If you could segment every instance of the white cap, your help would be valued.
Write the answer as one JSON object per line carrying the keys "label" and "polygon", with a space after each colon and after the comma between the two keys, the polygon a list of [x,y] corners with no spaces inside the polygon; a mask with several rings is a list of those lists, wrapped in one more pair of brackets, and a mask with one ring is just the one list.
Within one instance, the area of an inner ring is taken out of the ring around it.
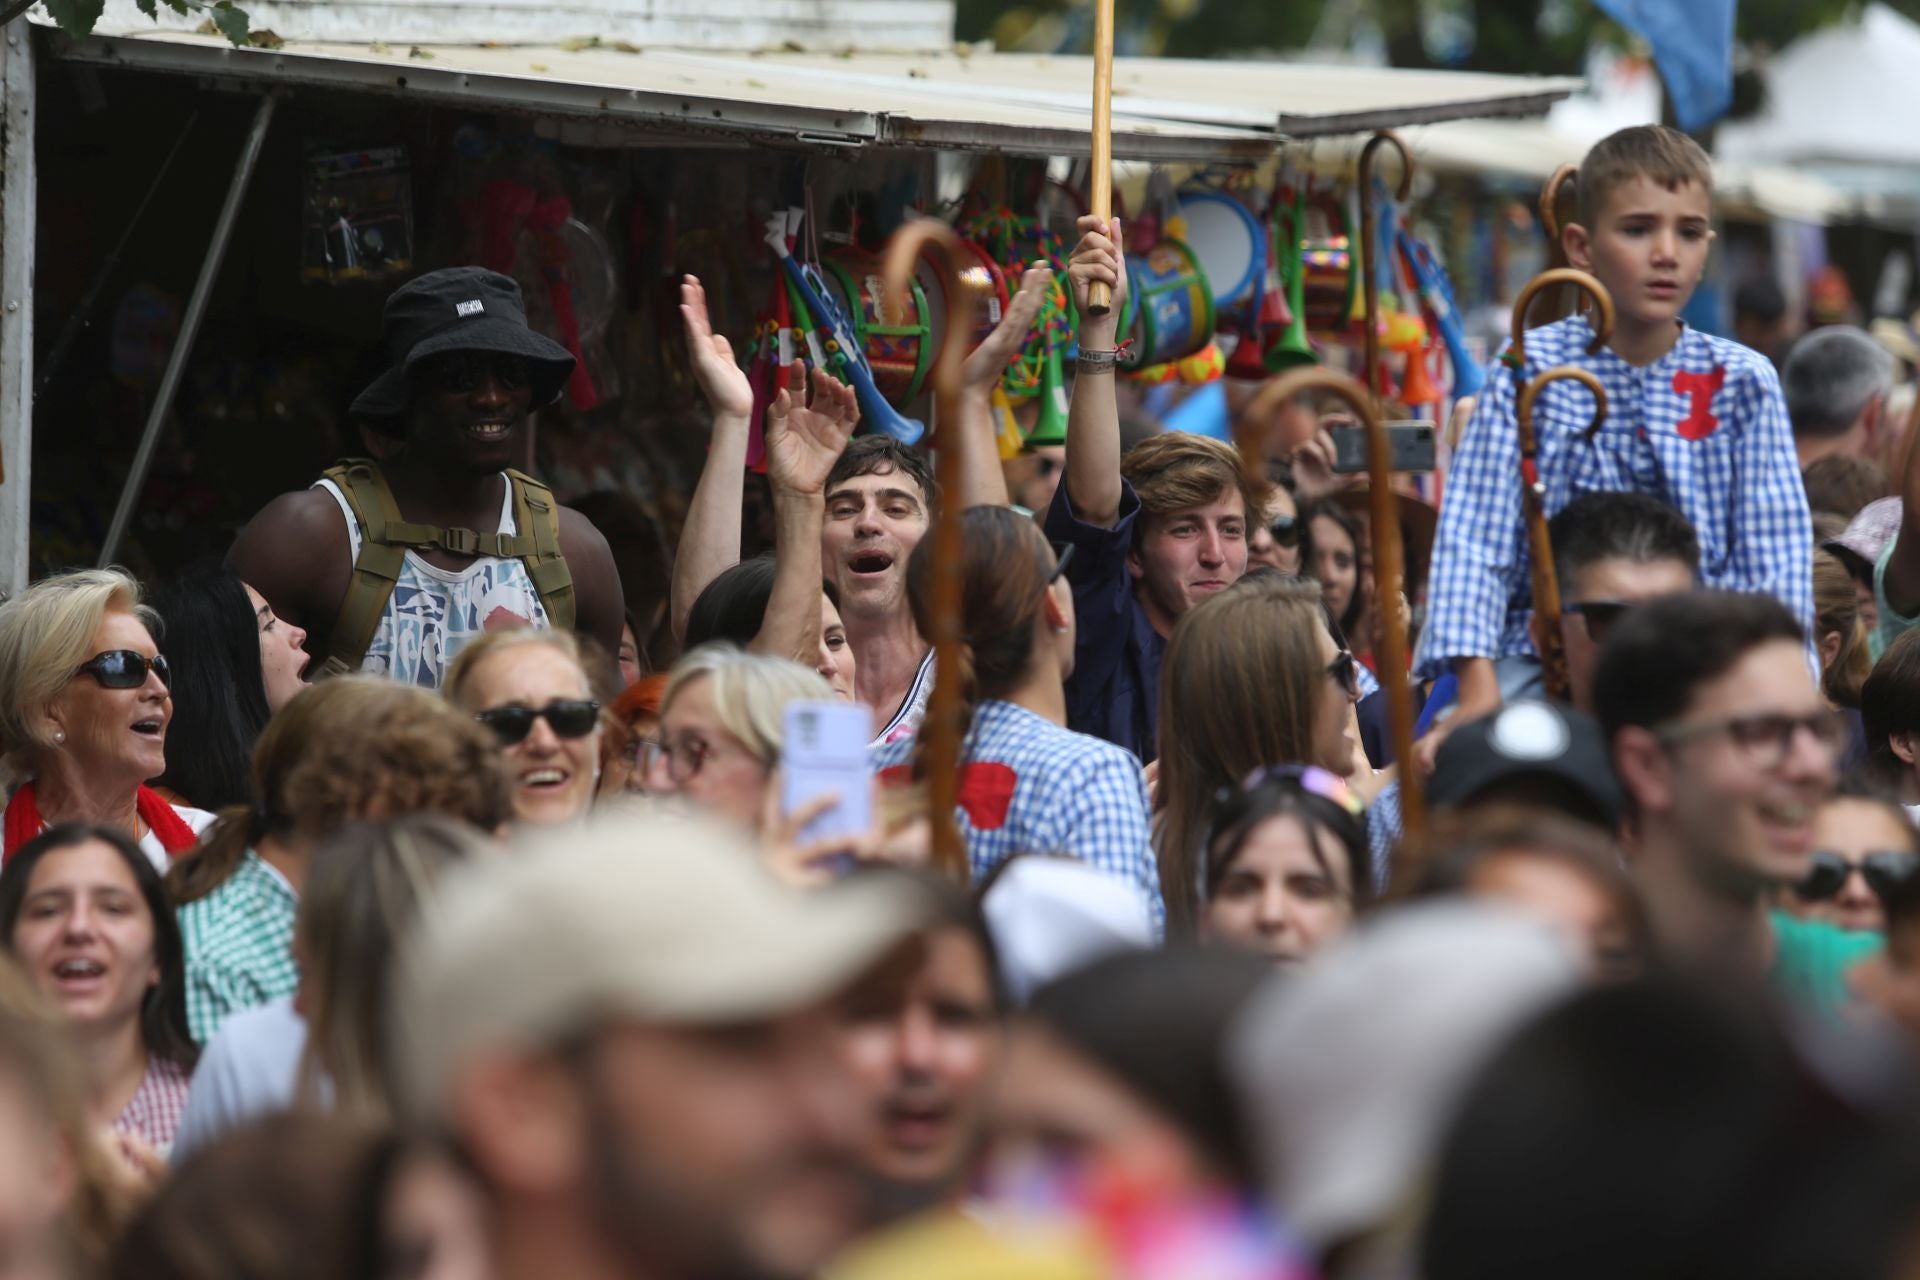
{"label": "white cap", "polygon": [[1227,1060],[1274,1208],[1283,1220],[1319,1249],[1381,1224],[1397,1212],[1425,1175],[1453,1110],[1475,1073],[1525,1020],[1577,986],[1581,970],[1569,947],[1550,928],[1506,908],[1452,899],[1392,908],[1319,954],[1299,973],[1271,981],[1249,1001],[1228,1037]]}
{"label": "white cap", "polygon": [[398,964],[394,1028],[402,1101],[415,1116],[435,1114],[454,1071],[470,1056],[501,1045],[554,1043],[611,1018],[687,1024],[739,1021],[775,1016],[831,994],[923,923],[929,900],[908,883],[888,877],[859,877],[811,892],[790,888],[765,869],[755,848],[740,834],[707,821],[652,813],[626,813],[567,828],[536,831],[505,855],[469,864],[454,872]]}
{"label": "white cap", "polygon": [[1116,951],[1150,948],[1156,944],[1149,903],[1132,883],[1073,859],[1024,855],[1005,868],[981,900],[981,910],[994,940],[1003,986],[1013,1003],[1024,1005],[1039,987]]}

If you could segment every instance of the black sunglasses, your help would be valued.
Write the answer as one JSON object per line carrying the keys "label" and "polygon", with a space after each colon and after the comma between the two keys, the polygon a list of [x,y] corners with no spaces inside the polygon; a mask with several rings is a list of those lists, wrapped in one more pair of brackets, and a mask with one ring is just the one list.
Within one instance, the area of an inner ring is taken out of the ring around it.
{"label": "black sunglasses", "polygon": [[1823,850],[1814,852],[1812,870],[1793,890],[1802,901],[1812,902],[1828,900],[1838,895],[1853,871],[1858,869],[1875,896],[1885,903],[1893,892],[1920,870],[1920,855],[1903,851],[1885,851],[1869,853],[1856,862],[1850,862],[1835,851]]}
{"label": "black sunglasses", "polygon": [[76,669],[75,675],[90,674],[103,688],[123,690],[139,688],[145,684],[150,670],[158,676],[163,686],[171,690],[171,670],[166,658],[156,654],[152,658],[133,650],[115,650],[100,653]]}
{"label": "black sunglasses", "polygon": [[1602,643],[1608,631],[1633,605],[1628,602],[1595,600],[1571,602],[1563,605],[1562,615],[1579,615],[1583,617],[1589,637],[1596,644]]}
{"label": "black sunglasses", "polygon": [[505,390],[518,390],[531,385],[531,363],[524,357],[504,353],[477,351],[456,351],[422,361],[417,371],[423,382],[433,391],[449,394],[469,394],[479,389],[488,377]]}
{"label": "black sunglasses", "polygon": [[1281,515],[1273,518],[1268,525],[1268,530],[1276,545],[1282,548],[1291,550],[1299,546],[1301,538],[1300,523],[1296,516]]}
{"label": "black sunglasses", "polygon": [[1342,649],[1326,669],[1326,673],[1335,680],[1350,700],[1358,697],[1358,677],[1355,657],[1351,651]]}
{"label": "black sunglasses", "polygon": [[545,719],[555,735],[563,739],[578,739],[591,733],[598,721],[599,703],[593,700],[558,699],[541,708],[531,708],[518,704],[509,704],[477,713],[475,719],[490,728],[503,745],[512,746],[525,740],[531,732],[536,719]]}
{"label": "black sunglasses", "polygon": [[1056,556],[1056,563],[1047,579],[1047,585],[1050,587],[1066,573],[1074,555],[1076,544],[1070,543],[1052,542],[1051,544]]}

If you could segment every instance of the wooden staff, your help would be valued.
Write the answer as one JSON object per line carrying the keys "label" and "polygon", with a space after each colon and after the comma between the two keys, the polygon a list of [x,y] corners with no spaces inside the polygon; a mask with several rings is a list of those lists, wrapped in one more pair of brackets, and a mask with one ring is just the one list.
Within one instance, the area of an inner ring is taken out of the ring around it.
{"label": "wooden staff", "polygon": [[[1112,137],[1111,114],[1114,31],[1114,0],[1095,0],[1094,71],[1092,95],[1090,212],[1100,219],[1104,230],[1112,215]],[[1106,283],[1091,282],[1088,293],[1088,310],[1095,315],[1105,315],[1111,310],[1111,289]]]}
{"label": "wooden staff", "polygon": [[[930,639],[935,651],[935,680],[928,706],[922,758],[929,794],[932,854],[935,869],[964,883],[969,877],[969,859],[956,822],[961,741],[960,727],[963,705],[961,682],[963,528],[959,502],[941,501],[930,534],[934,546],[929,566]],[[934,374],[937,488],[949,496],[959,493],[964,450],[973,446],[961,424],[961,378],[973,327],[972,296],[962,282],[961,269],[973,261],[959,236],[942,221],[914,217],[893,235],[884,263],[886,306],[904,315],[917,264],[925,254],[941,280],[948,313],[941,352]]]}
{"label": "wooden staff", "polygon": [[1513,369],[1518,392],[1516,410],[1519,438],[1524,513],[1527,520],[1533,609],[1540,623],[1543,678],[1549,697],[1566,702],[1572,693],[1565,655],[1561,603],[1550,538],[1545,487],[1538,470],[1538,445],[1532,418],[1535,401],[1548,384],[1558,380],[1577,380],[1588,386],[1596,401],[1595,415],[1586,435],[1590,438],[1603,424],[1608,406],[1602,386],[1592,373],[1569,365],[1550,369],[1529,380],[1525,373],[1525,331],[1529,307],[1542,291],[1570,285],[1593,299],[1595,335],[1587,353],[1597,353],[1610,336],[1615,312],[1608,291],[1594,278],[1573,268],[1558,268],[1537,275],[1522,291],[1514,306],[1511,344],[1502,359]]}
{"label": "wooden staff", "polygon": [[1561,366],[1539,374],[1524,385],[1517,406],[1524,502],[1529,535],[1533,608],[1540,621],[1541,653],[1544,683],[1549,697],[1562,701],[1571,700],[1571,685],[1565,653],[1562,607],[1545,506],[1545,487],[1538,474],[1537,441],[1532,418],[1535,401],[1548,384],[1560,380],[1575,380],[1588,387],[1596,403],[1590,435],[1604,423],[1608,402],[1601,383],[1590,371],[1572,366]]}
{"label": "wooden staff", "polygon": [[[1376,600],[1381,612],[1379,678],[1387,693],[1390,727],[1400,774],[1400,803],[1404,836],[1413,840],[1425,831],[1423,781],[1414,754],[1415,717],[1410,679],[1410,649],[1405,618],[1396,604],[1404,593],[1403,543],[1392,470],[1390,438],[1371,394],[1350,376],[1319,368],[1297,368],[1266,383],[1240,418],[1244,425],[1266,421],[1288,401],[1304,392],[1328,392],[1347,402],[1367,432],[1371,509],[1371,526]],[[1242,455],[1256,475],[1263,473],[1257,428],[1249,425],[1241,438]]]}
{"label": "wooden staff", "polygon": [[1413,164],[1409,151],[1396,133],[1381,131],[1373,135],[1363,147],[1358,164],[1361,248],[1365,315],[1364,343],[1365,379],[1377,405],[1385,402],[1385,381],[1379,360],[1379,293],[1376,269],[1378,231],[1374,209],[1372,173],[1374,156],[1381,146],[1389,144],[1399,153],[1402,167],[1396,198],[1403,202],[1409,198],[1413,173]]}
{"label": "wooden staff", "polygon": [[[1569,265],[1562,242],[1559,211],[1565,185],[1577,177],[1577,167],[1572,164],[1561,164],[1543,185],[1536,208],[1547,242],[1547,270],[1564,268]],[[1577,297],[1568,290],[1556,290],[1550,297],[1542,311],[1543,319],[1550,322],[1572,314],[1577,304]]]}

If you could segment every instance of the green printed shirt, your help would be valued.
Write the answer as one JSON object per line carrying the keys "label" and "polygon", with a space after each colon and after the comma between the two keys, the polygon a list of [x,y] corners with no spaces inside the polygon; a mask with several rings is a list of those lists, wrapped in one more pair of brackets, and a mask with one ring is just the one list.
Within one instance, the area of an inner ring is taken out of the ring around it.
{"label": "green printed shirt", "polygon": [[291,950],[298,896],[284,876],[249,848],[231,877],[207,896],[180,907],[177,914],[184,947],[188,1025],[195,1040],[205,1046],[226,1016],[295,993],[300,975]]}

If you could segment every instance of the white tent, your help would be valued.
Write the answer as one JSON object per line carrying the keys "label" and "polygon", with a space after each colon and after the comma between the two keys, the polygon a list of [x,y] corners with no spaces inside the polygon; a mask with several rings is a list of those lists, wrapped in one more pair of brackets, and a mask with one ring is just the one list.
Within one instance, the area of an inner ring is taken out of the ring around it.
{"label": "white tent", "polygon": [[1870,4],[1858,20],[1811,33],[1788,46],[1763,70],[1766,100],[1761,112],[1751,119],[1722,126],[1716,138],[1717,157],[1735,163],[1792,165],[1852,194],[1920,200],[1920,135],[1909,126],[1920,114],[1920,26],[1883,4]]}

